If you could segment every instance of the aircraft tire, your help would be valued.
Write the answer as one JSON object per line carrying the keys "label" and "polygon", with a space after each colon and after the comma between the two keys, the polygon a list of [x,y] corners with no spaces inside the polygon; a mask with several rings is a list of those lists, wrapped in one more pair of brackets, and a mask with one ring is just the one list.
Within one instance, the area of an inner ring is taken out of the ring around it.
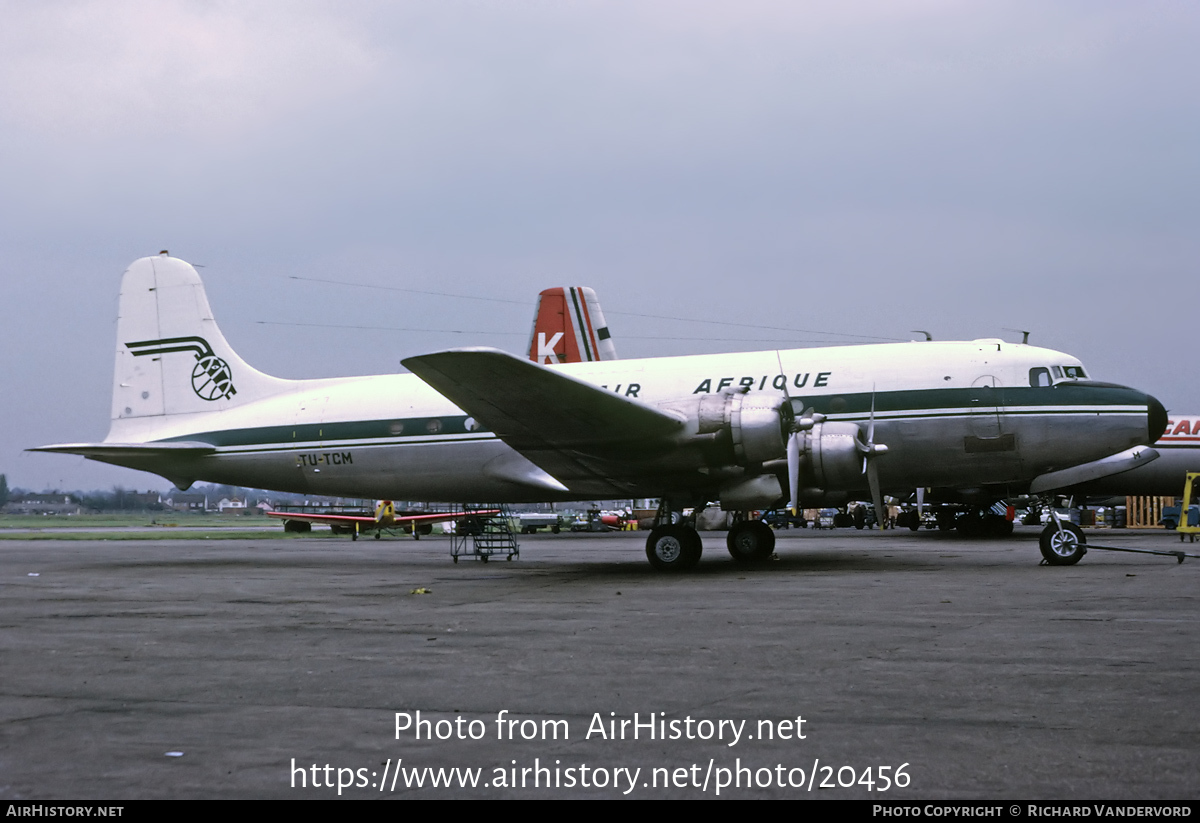
{"label": "aircraft tire", "polygon": [[1062,523],[1063,532],[1060,534],[1055,524],[1051,522],[1043,529],[1039,541],[1041,553],[1047,564],[1062,566],[1077,564],[1086,552],[1086,538],[1080,529],[1072,523]]}
{"label": "aircraft tire", "polygon": [[689,527],[680,525],[663,525],[653,529],[647,539],[646,546],[647,558],[653,567],[661,571],[682,571],[694,567],[699,561],[702,550],[701,540],[697,532]]}
{"label": "aircraft tire", "polygon": [[745,564],[762,562],[770,558],[775,548],[775,533],[761,521],[741,521],[732,526],[727,536],[727,548],[735,561]]}

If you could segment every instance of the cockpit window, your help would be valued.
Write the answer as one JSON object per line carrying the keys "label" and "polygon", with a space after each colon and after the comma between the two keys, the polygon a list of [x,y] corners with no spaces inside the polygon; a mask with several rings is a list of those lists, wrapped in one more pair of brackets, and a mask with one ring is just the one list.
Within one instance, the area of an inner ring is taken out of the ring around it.
{"label": "cockpit window", "polygon": [[1049,369],[1043,367],[1041,368],[1032,368],[1029,372],[1029,383],[1031,387],[1049,387],[1051,382]]}
{"label": "cockpit window", "polygon": [[[1087,376],[1082,366],[1075,365],[1057,366],[1050,367],[1049,373],[1053,375],[1053,381],[1055,383],[1066,380],[1086,380]],[[1047,384],[1035,383],[1035,374],[1044,374],[1048,371],[1044,368],[1036,368],[1030,370],[1030,379],[1031,385],[1045,385]]]}

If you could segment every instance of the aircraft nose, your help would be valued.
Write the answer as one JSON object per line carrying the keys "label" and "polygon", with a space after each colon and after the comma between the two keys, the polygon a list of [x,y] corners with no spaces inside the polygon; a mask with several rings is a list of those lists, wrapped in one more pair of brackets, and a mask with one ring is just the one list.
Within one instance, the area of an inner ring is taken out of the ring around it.
{"label": "aircraft nose", "polygon": [[1147,395],[1148,433],[1151,445],[1163,435],[1168,422],[1168,417],[1164,406],[1155,397]]}

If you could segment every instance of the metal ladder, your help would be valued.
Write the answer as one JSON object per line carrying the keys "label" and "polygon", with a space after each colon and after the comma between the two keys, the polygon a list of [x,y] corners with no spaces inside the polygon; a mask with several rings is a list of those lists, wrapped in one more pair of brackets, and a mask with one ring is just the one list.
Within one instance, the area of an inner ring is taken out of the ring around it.
{"label": "metal ladder", "polygon": [[[458,520],[456,529],[452,538],[451,553],[453,561],[457,563],[460,557],[473,556],[486,563],[492,555],[505,555],[508,561],[519,556],[519,545],[510,525],[511,513],[507,505],[497,504],[463,504],[462,517]],[[481,511],[500,509],[500,514],[476,514]]]}

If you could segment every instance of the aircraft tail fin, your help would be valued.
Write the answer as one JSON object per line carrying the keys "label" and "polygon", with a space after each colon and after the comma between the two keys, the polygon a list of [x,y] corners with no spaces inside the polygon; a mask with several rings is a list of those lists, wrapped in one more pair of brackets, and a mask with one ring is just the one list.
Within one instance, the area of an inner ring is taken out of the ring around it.
{"label": "aircraft tail fin", "polygon": [[108,438],[130,433],[128,424],[138,419],[226,410],[287,389],[292,381],[271,377],[252,368],[233,351],[216,324],[198,273],[191,265],[164,252],[158,256],[138,259],[126,271],[121,282],[112,408],[113,429]]}
{"label": "aircraft tail fin", "polygon": [[618,359],[594,289],[586,287],[557,287],[544,290],[539,295],[527,358],[539,364],[609,360]]}

